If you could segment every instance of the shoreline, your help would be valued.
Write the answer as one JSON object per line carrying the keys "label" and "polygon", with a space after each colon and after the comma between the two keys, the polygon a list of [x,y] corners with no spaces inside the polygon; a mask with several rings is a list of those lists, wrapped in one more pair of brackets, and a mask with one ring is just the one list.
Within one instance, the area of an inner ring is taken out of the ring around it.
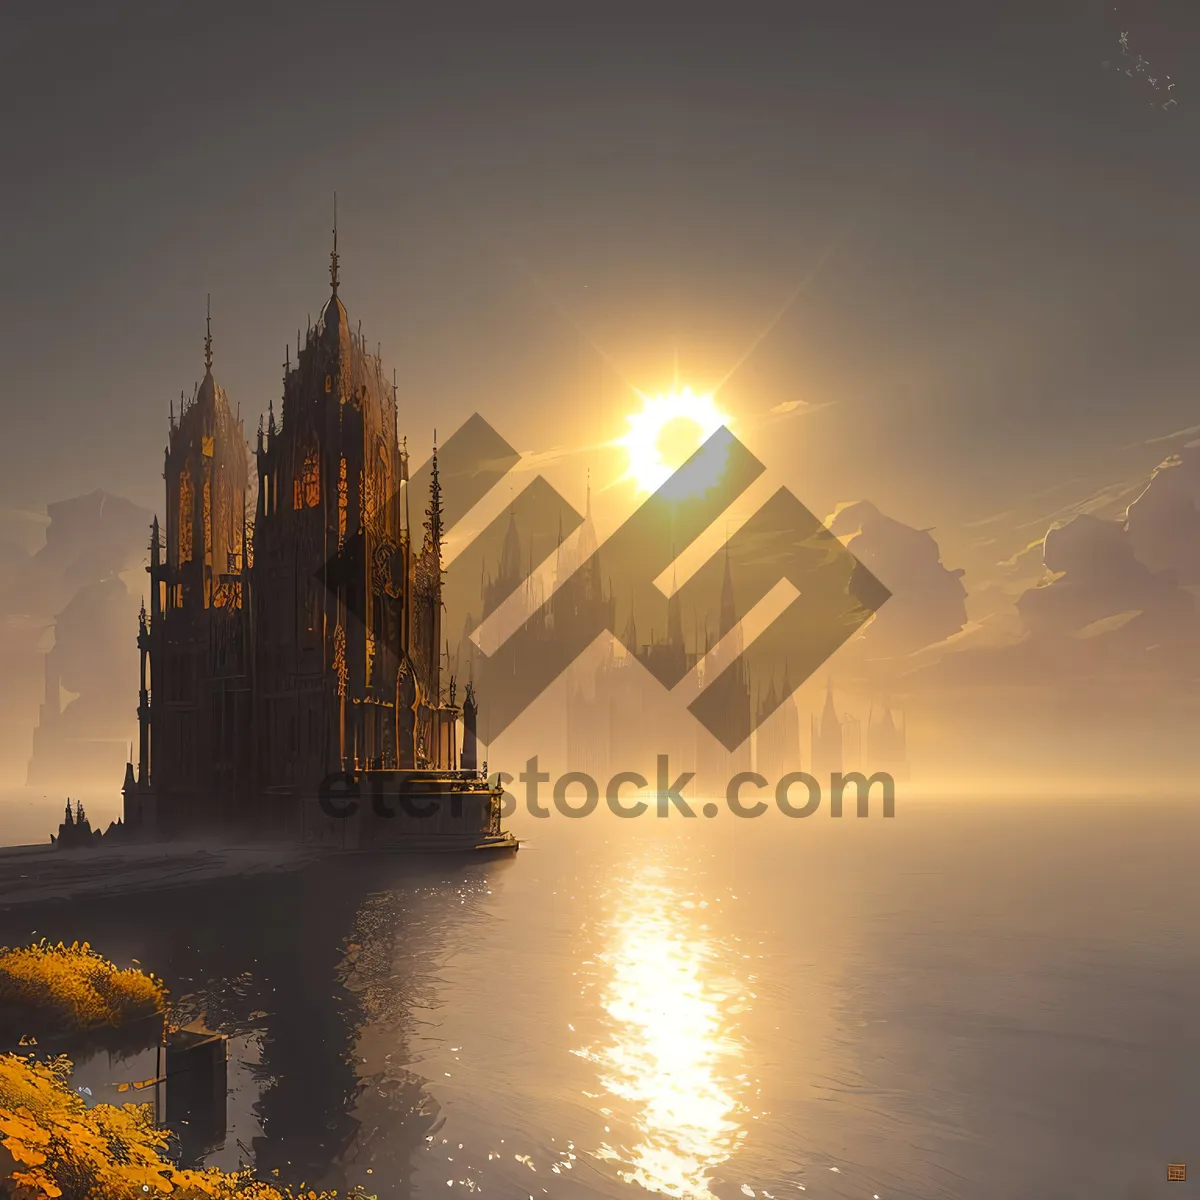
{"label": "shoreline", "polygon": [[312,848],[274,844],[229,846],[203,842],[117,845],[63,849],[47,844],[0,847],[0,910],[27,905],[77,900],[88,897],[158,891],[221,879],[296,870],[317,860],[321,855]]}

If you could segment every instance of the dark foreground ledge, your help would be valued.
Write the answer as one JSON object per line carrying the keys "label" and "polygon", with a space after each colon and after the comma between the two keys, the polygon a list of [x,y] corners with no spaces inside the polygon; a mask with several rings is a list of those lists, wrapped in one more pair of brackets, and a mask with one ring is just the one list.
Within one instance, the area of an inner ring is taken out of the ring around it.
{"label": "dark foreground ledge", "polygon": [[62,900],[76,900],[92,896],[160,890],[229,877],[293,870],[312,862],[321,852],[310,848],[275,845],[229,846],[198,842],[132,844],[66,849],[42,845],[0,848],[0,908]]}
{"label": "dark foreground ledge", "polygon": [[[230,878],[293,871],[325,858],[371,852],[284,843],[234,845],[197,841],[100,844],[94,847],[67,849],[40,845],[0,848],[0,909],[57,901],[74,901],[88,897],[150,892]],[[376,856],[459,854],[467,855],[511,853],[518,848],[519,842],[508,833],[490,836],[411,835],[400,844],[374,850]]]}

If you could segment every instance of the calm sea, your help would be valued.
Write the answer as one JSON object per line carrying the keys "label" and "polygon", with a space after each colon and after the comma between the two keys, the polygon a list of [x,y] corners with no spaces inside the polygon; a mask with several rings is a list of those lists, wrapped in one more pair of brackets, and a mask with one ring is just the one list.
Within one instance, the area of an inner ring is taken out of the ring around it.
{"label": "calm sea", "polygon": [[[904,803],[894,819],[651,819],[522,820],[515,828],[530,840],[511,861],[420,863],[355,858],[287,875],[0,917],[0,939],[84,937],[116,959],[137,958],[231,1037],[227,1136],[205,1157],[226,1167],[251,1157],[288,1179],[329,1186],[363,1185],[383,1197],[477,1194],[501,1197],[791,1197],[899,1200],[1033,1200],[1200,1196],[1200,807],[1155,801]],[[103,1057],[80,1064],[80,1079],[141,1077],[144,1062]],[[1167,1163],[1189,1161],[1191,1182],[1166,1184]]]}

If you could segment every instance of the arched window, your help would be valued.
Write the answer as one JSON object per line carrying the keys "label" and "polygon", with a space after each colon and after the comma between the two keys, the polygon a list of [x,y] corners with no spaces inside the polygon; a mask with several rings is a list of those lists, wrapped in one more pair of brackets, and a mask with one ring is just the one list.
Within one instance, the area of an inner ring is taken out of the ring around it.
{"label": "arched window", "polygon": [[314,449],[308,453],[304,463],[302,479],[303,489],[303,499],[306,507],[315,508],[320,504],[320,458],[318,450]]}

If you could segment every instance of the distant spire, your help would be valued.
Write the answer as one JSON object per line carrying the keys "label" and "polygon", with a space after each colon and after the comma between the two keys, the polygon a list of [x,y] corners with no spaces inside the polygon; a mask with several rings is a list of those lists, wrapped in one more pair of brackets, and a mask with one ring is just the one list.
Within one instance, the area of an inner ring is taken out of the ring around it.
{"label": "distant spire", "polygon": [[732,631],[737,623],[737,617],[734,596],[731,570],[729,541],[727,539],[725,547],[724,572],[722,586],[720,612],[720,627],[719,636],[723,638]]}
{"label": "distant spire", "polygon": [[[684,647],[684,640],[682,628],[681,602],[677,582],[677,569],[673,567],[671,593],[668,602],[668,620],[667,643],[677,647]],[[672,547],[672,556],[674,559],[674,547]]]}
{"label": "distant spire", "polygon": [[332,293],[335,298],[338,292],[339,277],[338,272],[339,259],[337,247],[337,200],[335,191],[333,197],[333,243],[331,252],[330,267]]}
{"label": "distant spire", "polygon": [[211,372],[213,358],[212,357],[211,314],[211,296],[209,293],[206,303],[206,326],[205,349],[205,360],[206,372]]}
{"label": "distant spire", "polygon": [[625,626],[622,639],[623,643],[630,654],[637,655],[638,648],[636,624],[633,605],[633,599],[631,595],[631,606],[628,619]]}

